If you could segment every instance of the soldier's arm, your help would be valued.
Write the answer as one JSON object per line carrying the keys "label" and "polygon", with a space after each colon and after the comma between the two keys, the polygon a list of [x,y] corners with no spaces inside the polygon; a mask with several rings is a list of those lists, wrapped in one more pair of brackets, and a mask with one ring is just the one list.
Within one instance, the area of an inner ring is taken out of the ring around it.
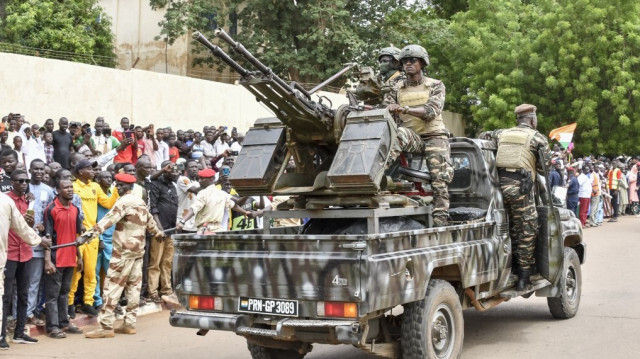
{"label": "soldier's arm", "polygon": [[424,114],[420,117],[425,121],[429,121],[433,120],[442,113],[443,107],[444,109],[446,91],[444,83],[441,81],[435,81],[431,86],[431,91],[430,96],[427,102],[424,106]]}
{"label": "soldier's arm", "polygon": [[[117,202],[111,209],[94,227],[90,230],[91,234],[97,235],[102,234],[105,230],[109,228],[119,221],[125,216],[126,212],[126,208],[124,208],[123,202]],[[84,234],[87,236],[87,233]]]}
{"label": "soldier's arm", "polygon": [[391,86],[384,94],[383,100],[381,104],[381,107],[386,107],[392,104],[397,104],[396,98],[397,94],[397,87],[395,86]]}
{"label": "soldier's arm", "polygon": [[[146,225],[146,229],[149,234],[153,237],[164,237],[165,235],[163,231],[158,227],[158,225],[151,214],[149,213],[148,212],[146,217],[148,218]],[[146,208],[143,210],[147,211]]]}

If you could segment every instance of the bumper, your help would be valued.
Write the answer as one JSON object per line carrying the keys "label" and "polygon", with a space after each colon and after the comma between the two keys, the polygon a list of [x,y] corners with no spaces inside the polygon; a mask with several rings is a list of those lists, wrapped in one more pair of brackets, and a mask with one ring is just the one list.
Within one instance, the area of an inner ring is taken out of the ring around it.
{"label": "bumper", "polygon": [[173,312],[170,317],[171,326],[199,329],[232,331],[241,336],[266,338],[289,341],[304,341],[310,332],[326,333],[327,337],[323,341],[330,343],[341,343],[357,345],[361,345],[366,337],[366,330],[363,334],[363,328],[359,322],[351,320],[307,319],[284,318],[276,320],[270,325],[273,329],[260,328],[252,326],[253,319],[251,315],[237,314],[211,313],[184,310]]}

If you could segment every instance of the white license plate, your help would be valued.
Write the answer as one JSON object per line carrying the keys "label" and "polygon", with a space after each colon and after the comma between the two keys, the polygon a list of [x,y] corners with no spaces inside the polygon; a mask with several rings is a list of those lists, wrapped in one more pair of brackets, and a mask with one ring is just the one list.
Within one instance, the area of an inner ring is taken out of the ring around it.
{"label": "white license plate", "polygon": [[239,297],[238,308],[239,312],[268,314],[272,315],[298,317],[298,301],[292,300],[275,299],[265,298]]}

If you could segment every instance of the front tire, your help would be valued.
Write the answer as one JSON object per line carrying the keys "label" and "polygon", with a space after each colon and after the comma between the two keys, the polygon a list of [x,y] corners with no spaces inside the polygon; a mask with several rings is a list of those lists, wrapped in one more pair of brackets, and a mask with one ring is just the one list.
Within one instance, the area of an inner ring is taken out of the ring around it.
{"label": "front tire", "polygon": [[464,335],[464,324],[461,304],[458,295],[450,283],[442,280],[431,280],[428,287],[426,297],[422,300],[404,305],[404,314],[402,323],[401,346],[404,359],[443,358],[459,358],[461,354]]}
{"label": "front tire", "polygon": [[247,342],[248,348],[251,354],[252,359],[303,359],[306,354],[301,354],[296,351],[289,349],[282,349],[270,348]]}
{"label": "front tire", "polygon": [[580,261],[576,252],[573,248],[567,247],[564,250],[564,255],[563,274],[559,281],[558,285],[561,295],[558,297],[548,297],[547,301],[549,309],[553,317],[559,319],[568,319],[574,317],[578,310],[580,302],[582,286],[581,284],[582,280]]}

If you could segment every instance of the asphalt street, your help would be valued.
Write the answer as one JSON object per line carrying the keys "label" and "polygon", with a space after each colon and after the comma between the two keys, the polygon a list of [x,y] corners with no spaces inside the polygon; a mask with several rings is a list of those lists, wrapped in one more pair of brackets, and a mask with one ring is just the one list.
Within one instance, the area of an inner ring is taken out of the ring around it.
{"label": "asphalt street", "polygon": [[[640,253],[640,218],[626,216],[616,223],[605,223],[602,227],[585,229],[585,240],[588,244],[587,261],[583,267],[583,284],[582,299],[577,317],[569,320],[555,320],[550,316],[545,298],[514,299],[483,313],[471,309],[464,312],[465,332],[463,358],[607,358],[629,358],[640,357],[640,341],[636,338],[640,326],[640,268],[637,257]],[[244,340],[232,333],[212,331],[204,337],[195,336],[196,330],[171,327],[168,322],[169,313],[165,311],[139,318],[137,335],[119,335],[111,339],[86,339],[80,335],[58,340],[40,336],[40,343],[33,345],[13,344],[9,351],[0,351],[0,356],[19,358],[182,358],[196,359],[201,358],[232,359],[250,357]],[[376,358],[349,346],[316,345],[307,358],[318,359],[355,359]]]}

